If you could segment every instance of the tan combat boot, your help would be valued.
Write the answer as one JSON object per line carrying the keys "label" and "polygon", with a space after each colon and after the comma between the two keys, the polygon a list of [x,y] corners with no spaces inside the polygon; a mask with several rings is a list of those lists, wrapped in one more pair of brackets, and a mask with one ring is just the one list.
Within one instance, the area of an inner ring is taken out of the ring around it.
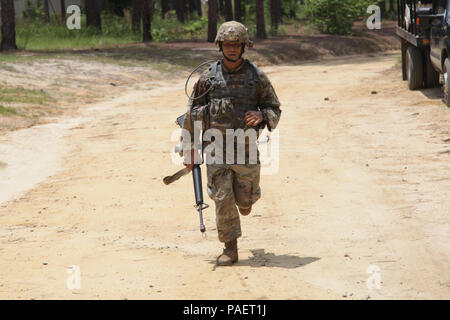
{"label": "tan combat boot", "polygon": [[224,249],[222,254],[217,258],[217,265],[220,266],[230,266],[234,263],[238,261],[238,256],[237,239],[234,240],[229,242],[225,242],[225,249]]}
{"label": "tan combat boot", "polygon": [[246,216],[250,214],[252,208],[251,206],[248,208],[242,208],[238,207],[239,211],[242,214],[240,215]]}

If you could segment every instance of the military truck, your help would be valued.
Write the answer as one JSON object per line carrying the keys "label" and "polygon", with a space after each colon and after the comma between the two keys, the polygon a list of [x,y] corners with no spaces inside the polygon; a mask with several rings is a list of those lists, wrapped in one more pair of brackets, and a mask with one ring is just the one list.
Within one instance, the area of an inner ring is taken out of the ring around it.
{"label": "military truck", "polygon": [[421,88],[430,88],[439,86],[441,81],[444,95],[444,103],[450,107],[449,86],[450,59],[449,55],[450,51],[450,0],[397,0],[398,15],[398,23],[396,31],[401,41],[402,72],[403,80],[407,80],[409,89],[414,90]]}

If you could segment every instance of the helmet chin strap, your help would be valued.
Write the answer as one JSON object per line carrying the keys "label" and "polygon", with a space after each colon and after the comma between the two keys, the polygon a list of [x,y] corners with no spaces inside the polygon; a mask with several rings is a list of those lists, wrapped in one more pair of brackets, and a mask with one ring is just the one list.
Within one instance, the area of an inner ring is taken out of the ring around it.
{"label": "helmet chin strap", "polygon": [[223,53],[224,58],[229,61],[233,63],[234,63],[240,60],[242,56],[242,54],[240,55],[238,59],[235,60],[230,58],[225,55],[225,53]]}

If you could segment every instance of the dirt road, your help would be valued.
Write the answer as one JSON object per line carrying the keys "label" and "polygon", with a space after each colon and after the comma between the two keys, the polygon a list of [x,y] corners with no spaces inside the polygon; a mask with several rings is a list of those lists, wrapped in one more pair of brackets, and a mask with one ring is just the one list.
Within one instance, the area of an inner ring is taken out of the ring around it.
{"label": "dirt road", "polygon": [[[262,176],[262,196],[250,216],[242,218],[243,237],[239,240],[241,262],[230,268],[214,268],[214,260],[222,247],[216,237],[214,208],[207,209],[204,215],[209,237],[203,239],[198,229],[198,218],[193,206],[192,180],[188,177],[168,186],[163,185],[162,177],[181,168],[171,163],[170,151],[176,143],[170,141],[175,119],[184,109],[183,79],[145,83],[131,87],[116,98],[80,110],[79,120],[57,127],[58,141],[27,139],[49,128],[26,129],[21,137],[36,148],[33,171],[22,167],[25,178],[42,171],[43,181],[17,199],[0,204],[0,299],[293,299],[450,299],[450,293],[450,138],[450,110],[441,103],[439,89],[409,92],[400,77],[397,52],[373,57],[351,57],[303,65],[264,68],[273,82],[282,103],[283,115],[279,125],[280,141],[279,172],[275,175]],[[6,159],[17,136],[11,133],[1,138],[0,180],[14,167],[14,157]],[[69,266],[79,266],[81,288],[69,290],[67,283]],[[46,144],[53,145],[52,169],[58,164],[58,171],[50,172],[42,158]],[[16,195],[27,186],[15,186],[15,180],[9,178]]]}

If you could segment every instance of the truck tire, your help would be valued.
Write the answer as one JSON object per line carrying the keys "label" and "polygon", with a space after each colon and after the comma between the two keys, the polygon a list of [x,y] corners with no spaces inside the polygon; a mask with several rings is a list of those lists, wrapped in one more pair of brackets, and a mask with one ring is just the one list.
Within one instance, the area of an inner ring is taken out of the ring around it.
{"label": "truck tire", "polygon": [[443,100],[447,107],[450,107],[450,99],[449,95],[450,89],[450,78],[449,80],[450,72],[450,61],[447,57],[444,62],[443,71],[444,80],[443,83],[443,90],[444,96]]}
{"label": "truck tire", "polygon": [[429,52],[426,53],[425,62],[425,87],[428,88],[433,88],[439,86],[439,80],[440,76],[439,72],[436,71],[432,65],[429,54]]}
{"label": "truck tire", "polygon": [[402,75],[402,79],[403,81],[407,80],[406,59],[406,51],[408,46],[407,45],[406,40],[402,39],[401,40],[401,59]]}
{"label": "truck tire", "polygon": [[406,53],[406,62],[407,74],[408,86],[410,90],[415,90],[422,87],[423,81],[423,60],[421,51],[417,47],[409,46]]}

